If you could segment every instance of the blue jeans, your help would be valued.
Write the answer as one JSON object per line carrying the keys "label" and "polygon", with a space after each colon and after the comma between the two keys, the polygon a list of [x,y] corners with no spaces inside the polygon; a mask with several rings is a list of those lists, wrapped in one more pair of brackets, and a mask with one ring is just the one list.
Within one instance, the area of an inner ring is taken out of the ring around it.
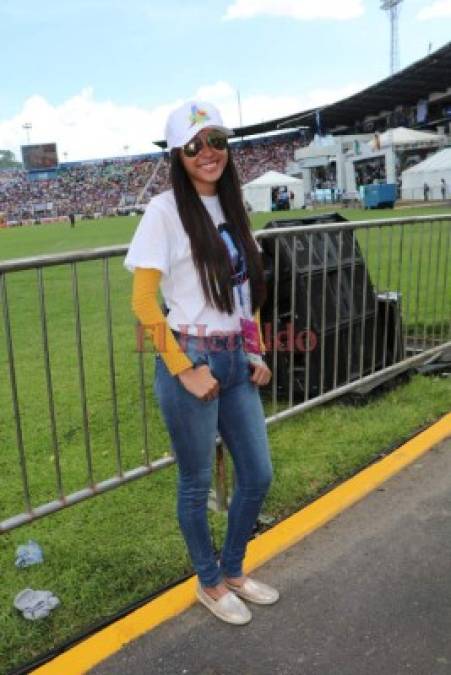
{"label": "blue jeans", "polygon": [[[214,377],[220,382],[219,396],[214,400],[205,402],[197,398],[185,389],[177,376],[172,376],[160,356],[156,358],[155,390],[170,436],[178,467],[178,492],[177,509],[179,522],[195,570],[202,586],[215,586],[224,577],[239,577],[242,573],[242,564],[247,544],[272,478],[272,469],[263,410],[257,386],[250,382],[249,363],[242,348],[240,336],[234,336],[232,345],[230,338],[221,337],[207,338],[207,345],[202,337],[182,336],[183,348],[196,367],[208,363]],[[228,513],[228,529],[219,563],[213,550],[207,517],[207,502],[212,476],[212,467],[215,454],[215,442],[218,430],[224,440],[233,460],[236,478],[235,489]]]}

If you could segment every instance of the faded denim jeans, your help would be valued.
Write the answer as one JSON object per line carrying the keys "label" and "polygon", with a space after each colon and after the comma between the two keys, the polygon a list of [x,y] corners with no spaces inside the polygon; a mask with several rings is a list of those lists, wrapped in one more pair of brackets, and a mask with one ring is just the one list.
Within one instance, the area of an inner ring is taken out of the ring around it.
{"label": "faded denim jeans", "polygon": [[[242,348],[241,336],[204,338],[175,334],[195,367],[207,363],[220,385],[219,397],[207,402],[200,400],[185,389],[177,376],[172,376],[160,356],[156,358],[155,390],[170,436],[178,467],[178,488],[177,511],[180,525],[195,570],[202,586],[216,586],[223,577],[239,577],[242,573],[242,564],[247,544],[272,478],[272,469],[263,410],[258,389],[250,380],[249,362]],[[228,529],[219,563],[213,549],[207,519],[207,501],[212,478],[212,467],[215,455],[215,442],[218,430],[225,442],[233,460],[236,479],[234,492],[228,515]]]}

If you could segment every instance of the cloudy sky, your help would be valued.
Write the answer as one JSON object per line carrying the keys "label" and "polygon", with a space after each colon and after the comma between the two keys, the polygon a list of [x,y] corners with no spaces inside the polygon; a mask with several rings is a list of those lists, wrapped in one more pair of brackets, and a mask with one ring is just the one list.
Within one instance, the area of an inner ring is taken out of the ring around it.
{"label": "cloudy sky", "polygon": [[[238,91],[243,125],[258,122],[343,98],[389,75],[389,20],[379,8],[380,0],[173,0],[0,0],[2,86],[0,90],[0,149],[12,149],[20,158],[20,145],[28,141],[23,123],[31,123],[31,143],[57,142],[60,160],[76,160],[154,151],[152,141],[162,138],[165,118],[172,108],[193,96],[209,100],[221,107],[227,125],[239,125]],[[400,12],[400,67],[407,66],[450,41],[451,0],[404,0]]]}

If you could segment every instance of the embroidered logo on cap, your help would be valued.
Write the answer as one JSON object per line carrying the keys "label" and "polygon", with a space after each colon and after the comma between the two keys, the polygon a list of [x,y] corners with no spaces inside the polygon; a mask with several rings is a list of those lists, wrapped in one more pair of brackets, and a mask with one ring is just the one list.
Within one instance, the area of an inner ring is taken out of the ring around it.
{"label": "embroidered logo on cap", "polygon": [[191,108],[191,113],[189,119],[191,122],[191,127],[197,124],[199,124],[209,119],[210,118],[206,111],[201,110],[194,104]]}

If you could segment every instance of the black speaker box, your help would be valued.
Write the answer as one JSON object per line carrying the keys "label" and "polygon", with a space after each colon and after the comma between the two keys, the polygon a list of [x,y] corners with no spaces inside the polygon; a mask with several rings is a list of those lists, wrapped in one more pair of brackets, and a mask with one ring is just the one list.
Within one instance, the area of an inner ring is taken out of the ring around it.
{"label": "black speaker box", "polygon": [[[296,233],[296,247],[293,246],[293,235],[279,236],[279,246],[276,336],[274,340],[274,276],[276,264],[275,238],[261,239],[268,291],[267,300],[261,311],[262,327],[270,364],[275,353],[277,357],[277,386],[280,393],[289,394],[290,351],[293,351],[293,393],[296,398],[304,398],[306,390],[311,398],[390,364],[402,358],[400,298],[394,301],[395,294],[376,294],[354,231],[350,229],[340,232]],[[318,223],[347,222],[340,214],[332,213],[302,219],[270,221],[264,228],[280,228]],[[294,272],[294,317],[291,316],[293,268]]]}

